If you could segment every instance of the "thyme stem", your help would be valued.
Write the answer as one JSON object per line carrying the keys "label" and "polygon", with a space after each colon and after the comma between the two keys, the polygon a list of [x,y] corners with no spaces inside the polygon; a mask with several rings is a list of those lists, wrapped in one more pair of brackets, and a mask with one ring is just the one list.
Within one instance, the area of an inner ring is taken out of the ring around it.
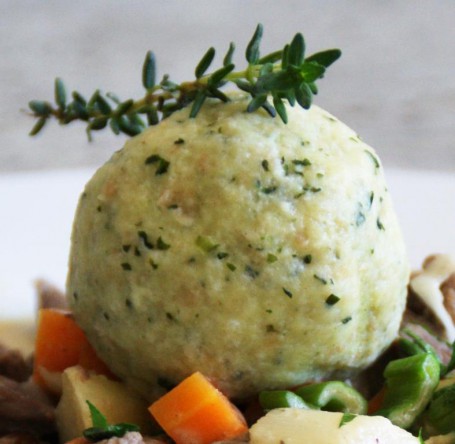
{"label": "thyme stem", "polygon": [[277,113],[283,122],[287,123],[285,100],[293,106],[296,102],[304,108],[310,108],[313,95],[317,93],[316,81],[322,78],[327,68],[341,56],[341,50],[331,49],[317,53],[305,58],[305,44],[303,36],[299,33],[283,48],[260,58],[260,46],[263,30],[259,23],[245,53],[248,64],[245,70],[235,70],[235,65],[231,62],[235,47],[232,42],[224,59],[222,67],[207,74],[216,52],[212,47],[206,52],[195,69],[195,79],[178,84],[171,81],[168,75],[164,75],[161,81],[156,83],[156,67],[155,56],[149,51],[145,58],[142,71],[142,82],[146,92],[141,99],[121,101],[112,93],[103,94],[98,90],[94,92],[88,101],[76,90],[71,95],[73,100],[69,101],[63,81],[57,77],[55,81],[55,104],[39,100],[29,101],[29,107],[37,121],[30,134],[37,135],[51,118],[65,125],[78,120],[86,122],[88,136],[90,140],[92,131],[99,131],[109,126],[115,134],[123,133],[133,136],[144,130],[147,126],[156,124],[176,111],[191,105],[190,117],[195,117],[207,98],[212,98],[227,102],[230,98],[220,90],[227,84],[231,84],[250,95],[251,99],[246,110],[251,112],[263,107],[273,118]]}

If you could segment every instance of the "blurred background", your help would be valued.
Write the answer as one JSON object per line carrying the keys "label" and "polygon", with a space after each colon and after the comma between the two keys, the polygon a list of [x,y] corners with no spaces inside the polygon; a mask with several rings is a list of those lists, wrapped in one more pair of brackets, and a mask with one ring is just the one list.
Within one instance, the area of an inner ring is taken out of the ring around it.
{"label": "blurred background", "polygon": [[340,47],[344,54],[320,83],[320,92],[315,101],[355,129],[363,139],[377,150],[386,166],[451,172],[455,170],[455,2],[451,0],[348,0],[227,0],[178,0],[0,0],[0,172],[97,166],[124,142],[105,131],[95,135],[94,142],[89,145],[82,123],[63,128],[54,123],[34,140],[27,135],[35,121],[23,112],[31,98],[53,100],[53,81],[56,76],[63,78],[69,90],[77,90],[88,97],[97,88],[115,92],[124,99],[141,95],[141,68],[146,50],[153,49],[157,57],[159,74],[169,73],[175,81],[191,79],[197,62],[210,45],[216,47],[220,62],[231,40],[237,44],[237,65],[242,67],[244,50],[258,22],[264,24],[263,53],[280,48],[298,31],[305,35],[309,53],[333,47]]}

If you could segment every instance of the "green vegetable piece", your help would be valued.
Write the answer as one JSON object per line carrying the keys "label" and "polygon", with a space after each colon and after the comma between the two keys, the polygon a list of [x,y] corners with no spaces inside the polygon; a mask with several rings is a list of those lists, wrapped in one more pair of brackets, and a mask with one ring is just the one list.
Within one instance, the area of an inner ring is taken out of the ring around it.
{"label": "green vegetable piece", "polygon": [[391,422],[400,427],[406,429],[410,427],[414,421],[422,412],[428,404],[439,382],[440,372],[440,366],[438,361],[431,353],[421,353],[416,355],[405,358],[392,361],[388,364],[384,372],[384,376],[386,380],[386,389],[383,406],[376,414],[387,417]]}
{"label": "green vegetable piece", "polygon": [[123,437],[127,433],[133,431],[140,431],[140,428],[136,424],[122,423],[112,425],[108,423],[106,418],[91,402],[87,400],[91,416],[93,427],[83,430],[83,436],[87,439],[93,442],[97,442],[104,439],[108,439],[114,437]]}
{"label": "green vegetable piece", "polygon": [[291,391],[283,390],[277,390],[273,391],[264,391],[260,392],[259,397],[259,402],[261,406],[264,410],[270,410],[278,408],[288,408],[288,407],[304,409],[314,409],[314,407],[305,402],[301,397]]}
{"label": "green vegetable piece", "polygon": [[424,415],[424,419],[425,429],[430,431],[432,435],[447,434],[455,431],[455,384],[452,384],[435,392],[432,400],[427,410]]}
{"label": "green vegetable piece", "polygon": [[337,411],[345,413],[360,414],[365,414],[367,411],[367,402],[363,396],[356,390],[344,382],[338,381],[331,381],[327,382],[319,383],[304,386],[296,390],[296,394],[300,396],[305,402],[312,404],[321,409],[327,411]]}
{"label": "green vegetable piece", "polygon": [[407,336],[400,339],[398,343],[401,350],[409,356],[414,355],[421,353],[428,353],[432,355],[438,362],[440,367],[440,377],[442,378],[450,369],[450,362],[449,366],[445,366],[438,355],[433,347],[414,332],[408,329],[406,329],[401,332]]}

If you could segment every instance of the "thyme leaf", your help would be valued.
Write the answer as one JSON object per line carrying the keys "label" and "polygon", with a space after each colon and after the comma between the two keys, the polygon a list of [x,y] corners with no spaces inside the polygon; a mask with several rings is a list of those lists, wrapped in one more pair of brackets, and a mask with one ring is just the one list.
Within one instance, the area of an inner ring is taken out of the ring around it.
{"label": "thyme leaf", "polygon": [[251,98],[247,106],[247,112],[254,112],[262,108],[272,117],[278,116],[285,124],[288,119],[285,106],[286,101],[292,106],[296,103],[305,109],[311,106],[313,97],[318,91],[315,82],[323,77],[327,68],[341,56],[340,49],[331,49],[319,52],[305,58],[305,41],[303,35],[298,32],[283,48],[261,57],[260,48],[264,27],[259,23],[245,51],[245,57],[248,64],[244,70],[237,70],[232,62],[235,49],[235,44],[231,43],[223,60],[223,66],[211,72],[207,73],[217,53],[213,47],[209,48],[198,63],[194,71],[195,79],[179,83],[173,82],[167,73],[157,82],[156,58],[152,51],[147,52],[142,69],[142,84],[145,90],[144,97],[137,99],[120,100],[114,93],[104,93],[97,89],[87,101],[80,92],[74,91],[69,95],[62,79],[56,78],[54,86],[55,104],[42,100],[31,100],[28,105],[32,116],[37,120],[29,134],[33,136],[41,132],[48,120],[55,120],[64,126],[78,120],[85,122],[89,141],[93,131],[99,131],[109,127],[114,134],[137,135],[149,126],[155,125],[178,110],[190,106],[190,117],[195,118],[208,98],[227,102],[230,98],[220,90],[228,83],[249,94]]}

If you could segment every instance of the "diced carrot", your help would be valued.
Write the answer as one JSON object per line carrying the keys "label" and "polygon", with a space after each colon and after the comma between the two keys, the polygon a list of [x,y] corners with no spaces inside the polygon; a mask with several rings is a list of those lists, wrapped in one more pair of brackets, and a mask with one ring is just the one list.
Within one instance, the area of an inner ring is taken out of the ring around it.
{"label": "diced carrot", "polygon": [[46,383],[40,373],[40,368],[44,368],[47,372],[62,372],[67,368],[76,365],[80,365],[88,370],[90,370],[110,376],[111,374],[105,364],[97,355],[81,328],[77,325],[70,312],[56,309],[41,309],[39,313],[35,347],[34,370],[34,380],[43,387],[46,387]]}
{"label": "diced carrot", "polygon": [[155,402],[149,407],[149,411],[164,430],[177,444],[209,444],[215,441],[231,439],[241,436],[248,431],[245,419],[236,407],[204,376],[200,372],[196,372],[184,380],[177,386]]}
{"label": "diced carrot", "polygon": [[96,373],[104,375],[113,379],[117,379],[113,374],[105,363],[99,358],[94,349],[88,341],[87,341],[81,346],[78,364],[85,369],[94,371]]}

